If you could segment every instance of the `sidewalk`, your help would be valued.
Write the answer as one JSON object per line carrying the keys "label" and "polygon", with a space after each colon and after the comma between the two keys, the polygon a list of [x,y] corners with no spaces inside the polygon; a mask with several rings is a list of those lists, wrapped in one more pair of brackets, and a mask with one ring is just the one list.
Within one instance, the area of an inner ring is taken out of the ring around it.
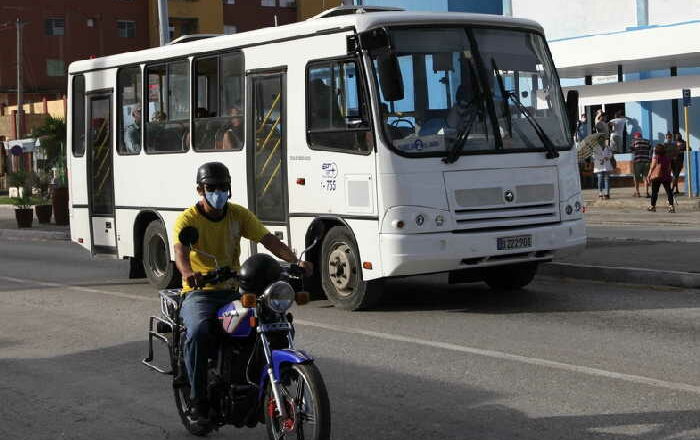
{"label": "sidewalk", "polygon": [[0,239],[23,240],[70,240],[70,231],[69,226],[60,226],[53,224],[39,224],[36,215],[31,228],[18,228],[15,217],[14,206],[10,205],[0,205]]}
{"label": "sidewalk", "polygon": [[627,283],[700,289],[700,227],[700,199],[678,196],[677,213],[666,213],[664,199],[657,202],[658,212],[648,212],[649,199],[633,197],[634,188],[612,188],[610,200],[598,200],[596,190],[584,190],[588,241],[586,249],[579,255],[564,258],[543,266],[540,271],[542,275]]}

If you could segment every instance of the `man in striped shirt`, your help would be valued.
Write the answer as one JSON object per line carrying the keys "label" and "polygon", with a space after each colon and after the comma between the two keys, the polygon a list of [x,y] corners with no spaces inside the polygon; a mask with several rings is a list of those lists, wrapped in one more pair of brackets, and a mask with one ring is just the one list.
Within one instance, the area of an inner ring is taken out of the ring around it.
{"label": "man in striped shirt", "polygon": [[650,198],[649,189],[649,184],[646,178],[649,171],[651,152],[650,142],[642,137],[640,132],[635,132],[633,135],[632,151],[633,155],[633,173],[635,188],[635,196],[640,197],[639,187],[640,183],[644,182],[646,193],[646,197]]}

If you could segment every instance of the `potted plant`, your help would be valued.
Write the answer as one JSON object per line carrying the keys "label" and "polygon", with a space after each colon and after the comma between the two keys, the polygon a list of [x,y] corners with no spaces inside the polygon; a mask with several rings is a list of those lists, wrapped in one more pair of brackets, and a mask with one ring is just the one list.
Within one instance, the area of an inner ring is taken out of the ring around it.
{"label": "potted plant", "polygon": [[39,139],[40,143],[40,147],[43,151],[46,158],[46,165],[54,169],[54,174],[52,196],[52,201],[54,220],[57,225],[69,225],[68,190],[66,171],[66,154],[65,150],[66,134],[66,127],[64,119],[47,116],[43,124],[32,131],[32,136]]}
{"label": "potted plant", "polygon": [[50,223],[52,214],[52,206],[49,194],[49,187],[51,183],[51,176],[45,171],[40,171],[32,174],[33,186],[39,190],[39,198],[34,208],[37,218],[40,224],[45,224]]}
{"label": "potted plant", "polygon": [[18,228],[28,228],[32,226],[34,214],[32,208],[32,201],[31,186],[28,179],[23,184],[17,188],[22,188],[19,192],[19,196],[11,199],[12,202],[15,206],[15,215]]}

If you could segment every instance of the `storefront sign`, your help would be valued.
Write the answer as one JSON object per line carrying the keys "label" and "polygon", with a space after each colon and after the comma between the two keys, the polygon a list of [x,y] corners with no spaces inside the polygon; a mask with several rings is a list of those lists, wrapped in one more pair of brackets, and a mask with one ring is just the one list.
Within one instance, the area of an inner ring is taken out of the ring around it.
{"label": "storefront sign", "polygon": [[684,107],[688,107],[691,106],[691,93],[690,89],[684,89],[682,90],[683,96],[683,105]]}

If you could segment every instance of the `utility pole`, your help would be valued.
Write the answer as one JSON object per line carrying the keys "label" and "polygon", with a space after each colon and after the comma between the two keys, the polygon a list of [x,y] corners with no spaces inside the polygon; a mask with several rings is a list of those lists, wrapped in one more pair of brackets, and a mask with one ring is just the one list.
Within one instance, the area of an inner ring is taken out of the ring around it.
{"label": "utility pole", "polygon": [[159,29],[160,41],[160,45],[163,46],[169,43],[169,23],[168,4],[168,0],[158,0]]}
{"label": "utility pole", "polygon": [[16,120],[17,138],[20,139],[23,135],[22,131],[23,113],[23,97],[22,74],[23,70],[22,65],[22,28],[24,24],[19,17],[16,20],[17,42],[17,116]]}

